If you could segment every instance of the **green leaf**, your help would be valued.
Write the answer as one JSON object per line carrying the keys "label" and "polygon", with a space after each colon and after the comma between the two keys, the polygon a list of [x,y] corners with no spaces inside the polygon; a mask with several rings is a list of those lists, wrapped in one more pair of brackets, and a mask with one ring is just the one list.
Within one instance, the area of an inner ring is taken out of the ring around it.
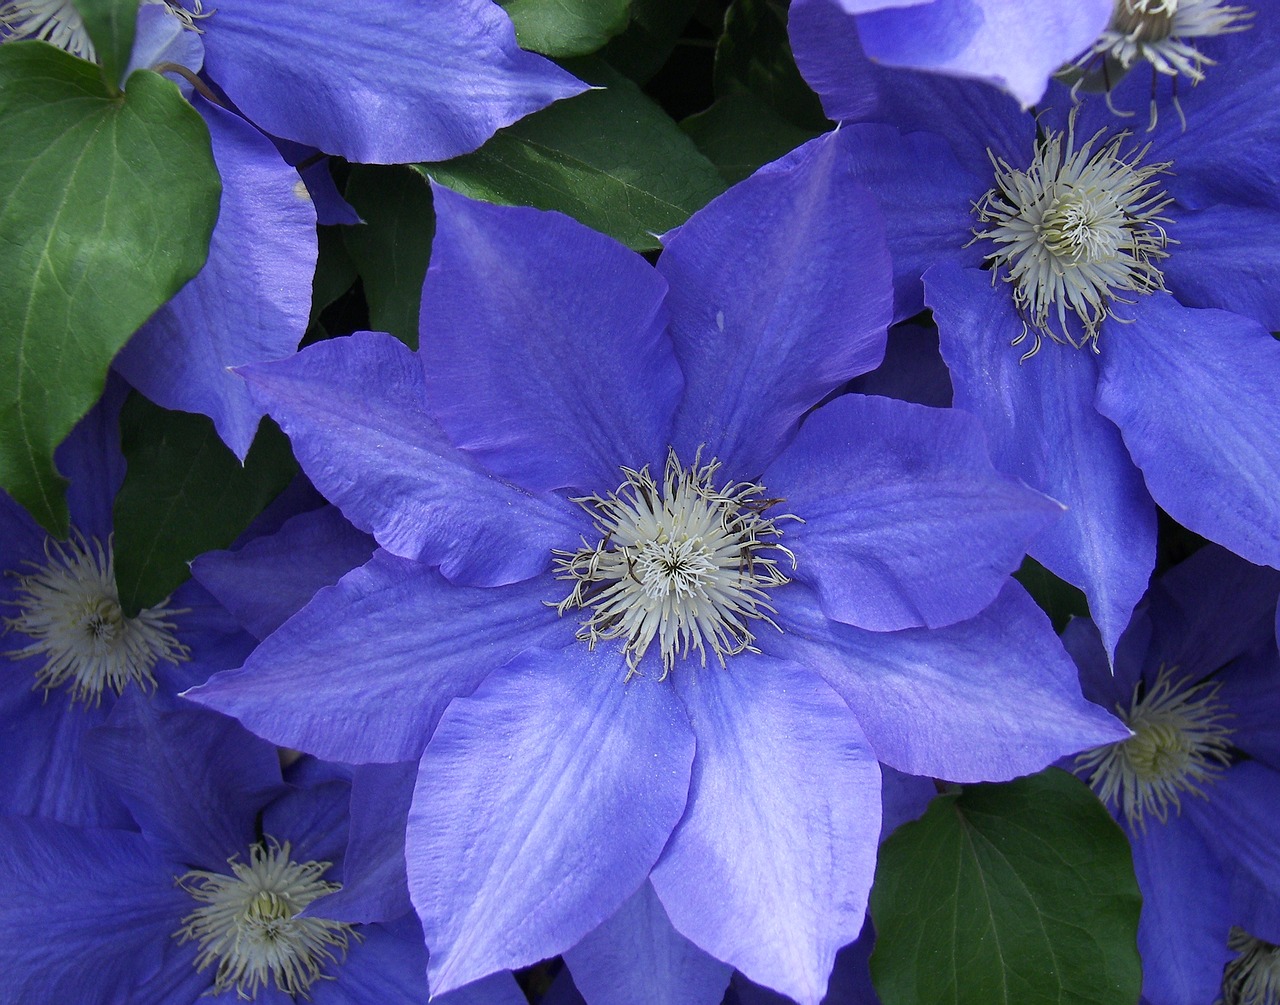
{"label": "green leaf", "polygon": [[344,195],[366,223],[343,228],[346,247],[362,278],[371,329],[389,332],[413,348],[417,347],[422,290],[435,228],[431,191],[421,174],[403,167],[353,165]]}
{"label": "green leaf", "polygon": [[222,442],[210,420],[204,416],[161,409],[135,393],[126,402],[121,415],[122,446],[128,465],[125,480],[114,504],[115,571],[122,604],[130,616],[163,600],[189,577],[188,563],[204,551],[227,547],[298,472],[286,436],[269,420],[264,420],[243,466]]}
{"label": "green leaf", "polygon": [[724,31],[717,46],[714,73],[715,93],[720,98],[749,91],[770,107],[780,117],[803,129],[821,133],[831,127],[817,97],[800,75],[790,49],[784,8],[770,0],[735,0],[726,14]]}
{"label": "green leaf", "polygon": [[1058,577],[1028,555],[1014,576],[1051,619],[1055,630],[1060,634],[1072,617],[1089,617],[1089,609],[1085,594],[1077,588]]}
{"label": "green leaf", "polygon": [[580,79],[607,86],[558,103],[501,131],[476,152],[446,162],[424,165],[420,169],[444,185],[471,197],[499,203],[560,210],[638,250],[654,250],[660,246],[656,236],[678,225],[726,188],[720,174],[671,119],[627,78],[596,60],[567,64]]}
{"label": "green leaf", "polygon": [[698,0],[631,0],[631,19],[626,31],[613,40],[602,50],[601,55],[610,65],[637,83],[644,84],[665,64],[697,8]]}
{"label": "green leaf", "polygon": [[57,538],[66,535],[64,483],[53,466],[53,450],[101,394],[110,361],[138,327],[193,276],[204,263],[219,205],[220,185],[205,124],[172,83],[148,71],[133,74],[123,98],[106,98],[96,67],[39,41],[0,44],[0,277],[0,478],[2,486]]}
{"label": "green leaf", "polygon": [[94,47],[97,60],[101,68],[101,78],[108,94],[114,96],[119,95],[121,78],[129,62],[135,35],[139,0],[74,0]]}
{"label": "green leaf", "polygon": [[1002,785],[976,785],[936,797],[923,817],[898,829],[883,845],[870,903],[878,940],[871,962],[873,980],[883,1005],[1126,1005],[1137,1002],[1142,975],[1135,937],[1141,902],[1126,838],[1086,785],[1066,772],[1054,769]]}
{"label": "green leaf", "polygon": [[629,26],[630,0],[498,0],[514,23],[518,42],[522,48],[555,57],[579,56],[595,52],[611,38],[623,32]]}
{"label": "green leaf", "polygon": [[346,227],[335,225],[319,225],[317,229],[319,251],[316,270],[313,279],[313,291],[309,322],[309,329],[317,326],[322,312],[351,289],[358,279],[358,273],[347,249],[343,231]]}
{"label": "green leaf", "polygon": [[682,121],[681,127],[730,184],[741,181],[763,165],[775,160],[819,134],[814,131],[799,127],[783,119],[767,104],[752,93],[745,91],[719,99],[707,110]]}

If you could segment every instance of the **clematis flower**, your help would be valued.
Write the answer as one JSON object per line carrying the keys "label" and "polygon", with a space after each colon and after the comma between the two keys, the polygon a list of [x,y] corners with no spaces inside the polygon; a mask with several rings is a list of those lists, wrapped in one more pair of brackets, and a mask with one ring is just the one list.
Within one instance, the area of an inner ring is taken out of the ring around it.
{"label": "clematis flower", "polygon": [[842,36],[855,32],[864,52],[877,63],[984,81],[1005,90],[1025,108],[1040,100],[1052,75],[1095,43],[1107,27],[1115,4],[1134,0],[1075,0],[1071,4],[1047,0],[795,0],[789,11],[790,40],[798,62],[807,75],[817,65],[838,76],[849,72],[839,46],[823,38],[824,24],[840,22]]}
{"label": "clematis flower", "polygon": [[[1205,51],[1223,59],[1220,69],[1183,98],[1188,127],[1167,115],[1141,140],[1118,128],[1105,102],[1095,98],[1077,106],[1062,86],[1036,120],[987,88],[857,64],[853,77],[823,95],[828,114],[853,121],[817,142],[849,149],[853,171],[832,183],[868,185],[885,213],[900,318],[932,307],[954,387],[954,404],[981,418],[997,466],[1067,505],[1067,515],[1032,544],[1031,556],[1084,591],[1108,649],[1113,649],[1148,581],[1155,557],[1155,503],[1185,526],[1256,563],[1280,566],[1280,501],[1270,487],[1280,476],[1280,399],[1280,347],[1268,332],[1280,326],[1280,255],[1267,235],[1276,223],[1280,117],[1271,98],[1280,70],[1265,54],[1277,31],[1274,11],[1259,11],[1250,31],[1205,40]],[[1146,83],[1131,75],[1112,94],[1116,105],[1135,104]]]}
{"label": "clematis flower", "polygon": [[832,391],[881,359],[889,313],[888,265],[879,217],[865,192],[829,184],[833,147],[787,169],[757,175],[710,204],[670,237],[656,270],[633,252],[559,214],[476,203],[437,187],[438,222],[423,302],[420,352],[380,333],[357,333],[242,372],[290,437],[308,477],[381,549],[271,634],[242,668],[188,693],[277,743],[352,764],[420,761],[406,835],[407,882],[431,952],[430,983],[438,993],[569,950],[649,883],[675,930],[702,952],[806,1003],[821,999],[835,953],[861,930],[881,817],[878,759],[913,773],[963,779],[1012,777],[1081,747],[1128,734],[1107,714],[1084,701],[1046,619],[1009,577],[1028,539],[1058,515],[1056,506],[991,468],[975,423],[962,413],[848,394],[803,417]]}
{"label": "clematis flower", "polygon": [[[1143,901],[1138,937],[1144,972],[1143,999],[1153,1005],[1215,1000],[1223,986],[1224,966],[1239,953],[1231,979],[1242,986],[1266,971],[1258,965],[1260,939],[1280,942],[1280,823],[1275,816],[1280,803],[1280,668],[1273,618],[1280,573],[1251,565],[1211,544],[1156,580],[1121,640],[1112,672],[1096,628],[1086,619],[1073,620],[1062,637],[1080,668],[1085,694],[1116,712],[1134,732],[1132,738],[1079,754],[1068,766],[1093,787],[1129,837]],[[1223,991],[1224,1000],[1236,1003],[1268,999],[1233,996]]]}
{"label": "clematis flower", "polygon": [[[117,788],[138,829],[74,828],[49,820],[0,817],[0,837],[7,851],[0,864],[0,923],[28,937],[7,941],[0,955],[13,999],[73,1001],[90,1005],[139,1000],[191,1005],[210,999],[286,1004],[305,998],[319,1005],[408,1005],[426,1000],[426,959],[419,927],[411,912],[385,923],[357,924],[332,918],[325,909],[351,869],[348,835],[350,783],[345,770],[303,759],[283,779],[276,751],[225,718],[189,705],[144,703],[130,697],[119,702],[105,726],[94,731],[85,744],[104,779]],[[443,1000],[458,1005],[521,1005],[525,1000],[510,974],[501,974]]]}

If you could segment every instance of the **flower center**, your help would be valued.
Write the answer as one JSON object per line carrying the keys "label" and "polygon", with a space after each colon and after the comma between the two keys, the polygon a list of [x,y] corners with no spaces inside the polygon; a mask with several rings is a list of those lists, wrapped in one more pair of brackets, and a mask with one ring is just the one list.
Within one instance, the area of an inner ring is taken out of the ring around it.
{"label": "flower center", "polygon": [[341,887],[321,878],[332,863],[311,861],[300,864],[290,859],[290,844],[269,839],[251,846],[247,864],[234,855],[228,862],[233,875],[195,870],[178,877],[177,884],[203,905],[181,920],[183,926],[175,935],[181,943],[198,940],[197,970],[202,971],[216,961],[213,995],[235,988],[238,997],[250,1001],[270,980],[283,994],[304,996],[315,980],[333,978],[322,970],[344,958],[352,937],[360,938],[349,923],[296,915],[313,901]]}
{"label": "flower center", "polygon": [[764,487],[753,483],[729,483],[716,488],[717,459],[701,466],[700,455],[687,470],[672,449],[668,454],[661,489],[647,468],[637,471],[623,467],[624,480],[616,492],[574,499],[591,515],[602,540],[574,551],[553,551],[557,578],[574,582],[568,597],[554,605],[561,616],[570,608],[592,609],[576,635],[592,648],[601,640],[622,639],[629,669],[634,672],[653,640],[658,639],[665,679],[677,660],[696,650],[704,667],[709,646],[723,668],[726,656],[755,650],[751,621],[763,621],[773,625],[768,590],[788,582],[772,552],[788,556],[794,569],[794,555],[779,542],[778,520],[799,519],[789,514],[766,518],[765,512],[782,501],[766,497]]}
{"label": "flower center", "polygon": [[1238,927],[1232,927],[1228,937],[1228,948],[1239,955],[1224,968],[1221,996],[1215,1005],[1280,1005],[1280,947],[1257,938]]}
{"label": "flower center", "polygon": [[1012,286],[1014,303],[1024,320],[1024,331],[1012,344],[1019,345],[1031,331],[1035,341],[1024,360],[1038,352],[1043,336],[1081,348],[1088,343],[1096,350],[1101,323],[1113,315],[1113,302],[1132,303],[1125,294],[1147,294],[1164,288],[1164,278],[1156,263],[1167,256],[1168,237],[1162,225],[1171,221],[1159,214],[1172,201],[1153,179],[1169,170],[1171,163],[1141,164],[1149,147],[1127,151],[1121,150],[1129,134],[1124,131],[1103,142],[1104,129],[1077,148],[1072,113],[1066,132],[1047,131],[1028,170],[1018,170],[988,151],[995,169],[996,183],[973,208],[984,229],[973,231],[975,241],[990,240],[996,247],[984,257],[998,277]]}
{"label": "flower center", "polygon": [[92,61],[96,60],[94,48],[79,13],[71,0],[11,0],[0,5],[0,37],[43,40],[75,56]]}
{"label": "flower center", "polygon": [[1218,699],[1219,682],[1192,684],[1190,678],[1172,679],[1177,667],[1161,668],[1153,685],[1148,690],[1141,681],[1136,687],[1128,710],[1117,704],[1116,712],[1135,734],[1129,739],[1090,750],[1076,757],[1075,769],[1078,774],[1088,773],[1087,781],[1105,803],[1122,811],[1129,826],[1144,829],[1147,813],[1166,823],[1170,805],[1179,812],[1183,793],[1204,797],[1203,787],[1213,783],[1230,762],[1232,729],[1224,724],[1231,715]]}
{"label": "flower center", "polygon": [[175,663],[189,659],[189,649],[175,638],[173,616],[188,612],[168,609],[168,600],[129,619],[123,615],[115,580],[111,546],[75,533],[63,544],[46,539],[44,564],[26,562],[34,571],[24,574],[9,572],[18,581],[14,599],[5,603],[18,609],[17,617],[3,618],[4,632],[17,631],[32,640],[27,646],[2,653],[13,660],[42,656],[45,664],[35,673],[35,686],[48,691],[68,684],[73,700],[98,705],[107,686],[119,695],[131,681],[147,691],[155,688],[154,666],[161,660]]}

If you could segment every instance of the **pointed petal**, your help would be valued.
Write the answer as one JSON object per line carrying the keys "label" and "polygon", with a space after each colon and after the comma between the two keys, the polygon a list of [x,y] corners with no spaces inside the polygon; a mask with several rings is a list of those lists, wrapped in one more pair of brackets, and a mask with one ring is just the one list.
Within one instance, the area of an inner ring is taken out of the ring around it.
{"label": "pointed petal", "polygon": [[698,745],[688,809],[655,870],[652,881],[674,925],[688,938],[754,980],[811,1005],[823,998],[837,949],[857,936],[863,924],[880,826],[880,777],[875,758],[847,706],[817,675],[800,666],[767,657],[740,655],[724,670],[676,673],[677,686],[690,715]]}
{"label": "pointed petal", "polygon": [[926,276],[926,297],[939,324],[942,353],[953,375],[955,406],[975,414],[983,422],[995,466],[1068,506],[1067,513],[1032,543],[1030,554],[1060,577],[1084,590],[1109,652],[1113,650],[1147,584],[1155,558],[1155,510],[1142,480],[1116,427],[1095,410],[1096,364],[1088,353],[1048,341],[1033,358],[1018,362],[1026,346],[1009,346],[1025,330],[1002,283],[993,288],[990,273],[947,266],[934,267]]}
{"label": "pointed petal", "polygon": [[651,884],[647,881],[613,916],[563,955],[581,995],[591,1005],[630,1005],[641,1000],[649,1005],[721,1005],[733,968],[703,952],[673,928]]}
{"label": "pointed petal", "polygon": [[136,334],[115,361],[116,369],[134,386],[165,408],[202,413],[212,418],[220,436],[242,461],[248,452],[263,412],[230,367],[291,356],[307,328],[311,304],[311,280],[318,254],[315,210],[301,185],[297,172],[283,161],[271,141],[238,116],[198,98],[197,105],[209,126],[215,157],[224,184],[220,210],[205,267]]}
{"label": "pointed petal", "polygon": [[843,146],[821,140],[787,169],[761,172],[718,197],[692,217],[667,244],[657,267],[670,283],[671,332],[687,385],[672,441],[683,457],[692,457],[700,444],[724,463],[729,477],[755,478],[789,440],[802,414],[848,378],[873,369],[882,358],[890,315],[890,266],[881,217],[870,195],[847,179]]}
{"label": "pointed petal", "polygon": [[321,590],[310,604],[258,647],[242,668],[219,675],[184,696],[237,718],[253,732],[280,745],[349,763],[416,760],[445,706],[457,695],[470,693],[485,676],[523,650],[542,641],[553,647],[569,643],[576,628],[544,603],[565,592],[550,575],[501,588],[485,589],[451,586],[432,568],[379,552],[366,565],[348,574],[335,586]]}
{"label": "pointed petal", "polygon": [[268,132],[357,162],[393,164],[446,159],[479,147],[494,131],[556,100],[582,92],[586,86],[545,59],[517,48],[511,20],[490,0],[457,0],[448,4],[406,4],[401,0],[365,0],[355,17],[351,8],[300,5],[292,0],[221,0],[202,22],[208,73],[246,115]]}
{"label": "pointed petal", "polygon": [[1061,515],[1061,506],[994,471],[979,423],[966,413],[847,393],[810,414],[795,440],[766,471],[761,482],[804,522],[785,525],[785,542],[796,554],[795,578],[816,588],[830,617],[876,631],[949,624],[974,616],[993,600],[1011,573],[1019,567],[1029,540]]}
{"label": "pointed petal", "polygon": [[595,493],[618,485],[620,464],[636,468],[663,461],[682,380],[665,330],[665,281],[641,256],[562,214],[476,202],[435,186],[436,233],[423,294],[421,353],[431,411],[454,444],[496,473],[534,491],[568,487]]}
{"label": "pointed petal", "polygon": [[765,650],[817,669],[850,706],[878,759],[906,773],[965,782],[1005,780],[1042,769],[1061,757],[1094,746],[1127,738],[1130,734],[1118,720],[1081,696],[1075,669],[1043,613],[1017,583],[1010,581],[995,602],[975,619],[937,630],[913,629],[892,633],[872,633],[825,619],[800,583],[779,591],[773,597],[785,633],[760,637]]}
{"label": "pointed petal", "polygon": [[455,700],[442,718],[422,760],[408,828],[406,853],[411,893],[431,948],[430,980],[434,993],[443,993],[498,970],[520,967],[567,950],[612,915],[645,879],[685,806],[695,741],[670,684],[637,676],[624,685],[625,666],[612,644],[592,653],[579,643],[560,652],[530,651],[487,679],[470,697]]}
{"label": "pointed petal", "polygon": [[1280,497],[1275,490],[1280,481],[1280,395],[1280,344],[1257,323],[1226,311],[1186,309],[1166,294],[1146,296],[1127,324],[1115,330],[1103,354],[1096,407],[1119,426],[1127,448],[1140,467],[1154,498],[1175,520],[1255,563],[1280,566]]}
{"label": "pointed petal", "polygon": [[313,482],[358,528],[370,532],[388,552],[438,565],[447,578],[470,585],[498,585],[533,576],[549,566],[551,547],[573,545],[585,521],[579,509],[563,499],[530,493],[497,478],[451,445],[428,412],[421,359],[388,334],[367,332],[319,343],[288,359],[239,371],[252,383],[255,397],[291,437],[296,457]]}

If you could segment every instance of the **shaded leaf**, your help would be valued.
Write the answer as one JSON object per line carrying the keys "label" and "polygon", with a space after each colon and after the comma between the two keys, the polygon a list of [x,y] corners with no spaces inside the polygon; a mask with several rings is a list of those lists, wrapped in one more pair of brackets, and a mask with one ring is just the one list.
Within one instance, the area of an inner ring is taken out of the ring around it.
{"label": "shaded leaf", "polygon": [[129,615],[160,602],[189,577],[188,563],[203,552],[227,547],[298,472],[286,437],[270,419],[264,420],[242,467],[205,416],[161,409],[136,393],[127,400],[121,415],[122,447],[129,467],[114,507],[116,577],[122,604]]}
{"label": "shaded leaf", "polygon": [[786,13],[782,6],[770,0],[735,0],[726,13],[724,32],[717,46],[714,75],[716,96],[722,97],[749,92],[771,107],[778,116],[804,129],[820,132],[830,128],[819,99],[800,75],[791,52],[786,24]]}
{"label": "shaded leaf", "polygon": [[128,64],[134,41],[139,0],[73,0],[93,44],[96,56],[101,68],[101,78],[108,94],[114,96],[120,93],[120,78]]}
{"label": "shaded leaf", "polygon": [[581,56],[595,52],[610,39],[625,30],[629,23],[631,0],[499,0],[515,25],[517,40],[522,48],[555,57]]}
{"label": "shaded leaf", "polygon": [[1089,617],[1089,610],[1085,594],[1075,586],[1061,579],[1028,555],[1014,575],[1041,608],[1052,620],[1055,631],[1060,634],[1072,617]]}
{"label": "shaded leaf", "polygon": [[601,55],[610,65],[637,83],[644,84],[665,64],[698,5],[697,0],[631,0],[631,20],[625,31],[602,50]]}
{"label": "shaded leaf", "polygon": [[901,826],[883,845],[870,905],[878,940],[870,965],[882,1005],[1126,1005],[1137,1002],[1142,978],[1136,936],[1141,901],[1126,838],[1086,785],[1064,771],[1054,769],[1002,785],[977,785],[935,797],[924,817]]}
{"label": "shaded leaf", "polygon": [[682,121],[681,127],[730,184],[735,183],[747,177],[760,167],[781,157],[791,150],[819,134],[815,131],[805,129],[783,119],[767,104],[750,92],[745,91],[720,98],[707,110]]}
{"label": "shaded leaf", "polygon": [[110,361],[136,329],[203,266],[219,205],[220,184],[205,124],[172,83],[151,72],[135,72],[123,97],[107,98],[96,67],[39,41],[0,44],[0,276],[0,484],[57,538],[66,535],[64,484],[53,465],[53,450],[102,393]]}

